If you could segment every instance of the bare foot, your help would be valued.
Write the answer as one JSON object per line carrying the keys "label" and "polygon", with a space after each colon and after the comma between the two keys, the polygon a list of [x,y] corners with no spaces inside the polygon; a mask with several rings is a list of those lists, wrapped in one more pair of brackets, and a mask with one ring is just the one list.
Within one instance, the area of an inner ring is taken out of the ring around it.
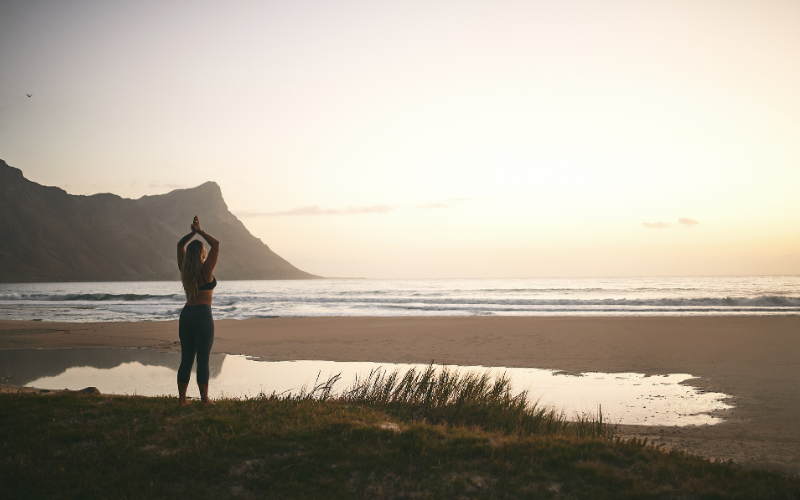
{"label": "bare foot", "polygon": [[179,404],[181,407],[185,407],[191,405],[189,404],[191,403],[186,400],[179,400]]}
{"label": "bare foot", "polygon": [[205,407],[214,406],[215,404],[214,402],[209,399],[201,401],[201,406],[205,408]]}

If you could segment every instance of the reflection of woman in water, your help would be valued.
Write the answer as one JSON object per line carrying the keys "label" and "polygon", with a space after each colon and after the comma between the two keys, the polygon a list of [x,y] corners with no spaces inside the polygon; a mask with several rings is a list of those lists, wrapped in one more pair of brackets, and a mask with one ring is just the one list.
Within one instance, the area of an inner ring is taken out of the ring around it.
{"label": "reflection of woman in water", "polygon": [[[183,285],[188,301],[180,313],[179,328],[179,336],[181,344],[181,362],[177,376],[180,406],[185,406],[189,404],[186,399],[186,393],[195,356],[197,357],[197,381],[201,396],[201,404],[205,406],[214,405],[208,398],[209,359],[214,337],[214,327],[211,309],[213,290],[217,283],[213,273],[218,260],[219,250],[219,241],[201,229],[196,215],[191,226],[191,232],[182,238],[177,245],[177,257]],[[207,257],[205,248],[201,241],[195,240],[185,246],[196,234],[200,234],[211,246]]]}

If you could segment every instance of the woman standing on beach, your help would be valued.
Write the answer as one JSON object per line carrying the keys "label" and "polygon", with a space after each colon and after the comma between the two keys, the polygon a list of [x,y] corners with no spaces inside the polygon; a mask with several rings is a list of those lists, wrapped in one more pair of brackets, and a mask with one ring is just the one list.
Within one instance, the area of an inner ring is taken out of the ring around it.
{"label": "woman standing on beach", "polygon": [[[217,283],[213,273],[218,259],[220,242],[202,230],[196,215],[191,226],[191,232],[182,238],[177,244],[177,257],[183,286],[188,301],[180,313],[179,328],[179,335],[181,346],[181,362],[177,376],[180,406],[185,406],[189,404],[186,399],[186,393],[190,379],[191,371],[195,356],[197,357],[197,381],[201,396],[201,403],[204,407],[214,404],[208,399],[209,359],[214,337],[214,327],[211,309],[214,288]],[[208,256],[202,241],[196,240],[185,246],[196,234],[200,234],[210,245]]]}

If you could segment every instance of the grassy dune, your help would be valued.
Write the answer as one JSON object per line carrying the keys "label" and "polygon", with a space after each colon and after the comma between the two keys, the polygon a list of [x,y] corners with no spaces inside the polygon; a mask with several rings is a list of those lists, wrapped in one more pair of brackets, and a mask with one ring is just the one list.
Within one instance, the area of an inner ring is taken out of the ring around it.
{"label": "grassy dune", "polygon": [[224,498],[234,496],[248,498],[800,498],[800,480],[771,472],[747,470],[728,464],[715,463],[677,452],[667,453],[641,442],[624,442],[613,438],[613,428],[594,418],[572,423],[556,412],[530,404],[523,396],[511,396],[506,380],[425,370],[404,375],[374,372],[340,396],[331,396],[331,379],[299,395],[272,395],[243,400],[221,400],[212,408],[201,408],[198,402],[181,409],[174,398],[15,394],[0,395],[0,498]]}

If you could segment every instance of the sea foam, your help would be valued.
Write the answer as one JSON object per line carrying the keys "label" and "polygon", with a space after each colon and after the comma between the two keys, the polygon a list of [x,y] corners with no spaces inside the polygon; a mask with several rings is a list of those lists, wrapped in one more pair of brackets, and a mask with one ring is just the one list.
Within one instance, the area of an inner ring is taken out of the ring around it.
{"label": "sea foam", "polygon": [[[214,290],[214,314],[217,319],[263,317],[343,316],[594,315],[729,315],[800,314],[800,276],[734,277],[578,278],[378,280],[355,280],[229,281],[220,276],[219,286]],[[0,284],[0,319],[37,319],[47,321],[143,321],[176,319],[185,300],[179,282],[118,282],[114,283],[66,283]]]}

